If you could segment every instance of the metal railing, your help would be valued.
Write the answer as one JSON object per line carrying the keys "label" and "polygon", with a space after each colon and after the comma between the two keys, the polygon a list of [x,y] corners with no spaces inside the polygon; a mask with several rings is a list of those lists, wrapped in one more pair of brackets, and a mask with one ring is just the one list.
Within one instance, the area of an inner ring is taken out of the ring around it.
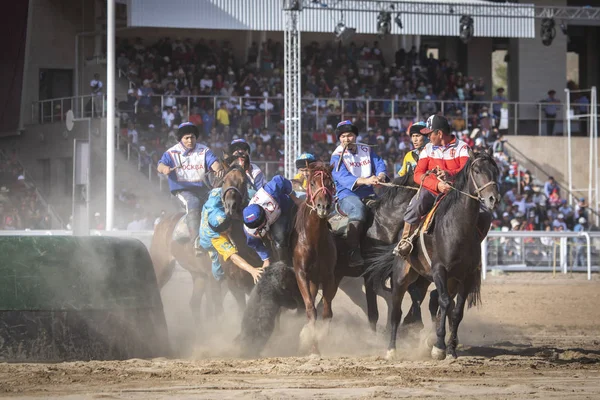
{"label": "metal railing", "polygon": [[[508,102],[445,100],[399,100],[387,98],[368,99],[360,98],[302,98],[302,125],[304,131],[325,130],[328,119],[332,118],[336,121],[347,119],[361,120],[366,129],[400,125],[399,130],[404,131],[412,121],[434,113],[440,113],[452,117],[457,131],[466,130],[470,131],[478,126],[483,107],[487,108],[488,115],[496,120],[496,126],[510,134],[548,135],[550,129],[554,135],[562,135],[565,127],[565,104],[558,105],[556,117],[548,117],[545,111],[549,103],[539,102]],[[235,108],[243,115],[245,111],[252,116],[262,112],[262,126],[269,127],[278,125],[282,120],[284,97],[208,96],[143,95],[127,110],[120,110],[136,114],[143,109],[149,110],[156,104],[162,109],[176,105],[180,108],[186,107],[188,113],[197,107],[204,112],[212,111],[215,119],[219,108],[223,102],[231,113]],[[99,96],[88,95],[39,101],[32,104],[31,123],[45,123],[62,121],[69,109],[78,110],[76,118],[95,116],[106,116],[105,100],[99,101]],[[571,103],[571,110],[575,110],[577,114],[589,114],[590,104]],[[584,125],[590,121],[580,120],[572,124],[572,133],[584,132],[588,135]],[[464,128],[462,123],[460,118],[464,118]],[[73,106],[77,100],[78,108]]]}
{"label": "metal railing", "polygon": [[490,231],[481,244],[482,252],[482,278],[486,279],[487,271],[493,270],[510,271],[551,271],[555,274],[557,270],[566,274],[570,271],[575,272],[587,272],[587,277],[591,280],[591,271],[600,271],[600,232],[537,231]]}
{"label": "metal railing", "polygon": [[92,95],[86,95],[82,96],[75,96],[39,101],[32,103],[30,124],[39,124],[59,122],[65,122],[67,111],[72,110],[75,118],[97,118],[106,117],[106,96]]}

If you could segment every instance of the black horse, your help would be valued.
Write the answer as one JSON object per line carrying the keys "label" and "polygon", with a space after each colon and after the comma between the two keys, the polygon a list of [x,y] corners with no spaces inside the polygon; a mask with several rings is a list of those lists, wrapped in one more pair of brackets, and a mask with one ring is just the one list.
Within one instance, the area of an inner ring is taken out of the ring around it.
{"label": "black horse", "polygon": [[[365,263],[363,267],[347,268],[348,262],[347,256],[348,252],[347,244],[343,238],[337,236],[336,241],[338,252],[338,261],[336,269],[336,275],[340,280],[344,277],[364,277],[368,319],[371,329],[375,332],[379,316],[377,304],[377,294],[382,292],[382,286],[375,284],[371,276],[370,259],[378,259],[381,246],[395,245],[399,241],[399,237],[404,225],[404,215],[410,201],[418,188],[411,173],[395,178],[390,186],[383,189],[380,196],[371,208],[371,215],[367,223],[367,231],[361,243]],[[412,307],[405,319],[405,324],[415,324],[422,327],[420,307],[430,282],[423,278],[413,283],[409,288],[409,292],[413,301]],[[393,263],[393,259],[389,259],[390,268]],[[344,285],[339,288],[346,292]]]}
{"label": "black horse", "polygon": [[[420,277],[425,277],[428,281],[436,283],[437,295],[433,297],[429,307],[436,325],[436,342],[431,352],[433,358],[444,359],[447,351],[452,357],[456,357],[457,334],[467,300],[470,306],[477,304],[480,296],[481,272],[480,268],[481,254],[480,241],[488,233],[480,228],[489,224],[489,213],[480,213],[480,205],[491,211],[501,199],[497,183],[499,170],[490,153],[483,152],[476,154],[469,150],[470,159],[462,170],[456,176],[452,191],[441,200],[434,222],[433,234],[424,236],[424,248],[418,239],[408,260],[393,256],[390,246],[379,247],[378,253],[367,271],[376,284],[380,284],[392,274],[392,291],[391,336],[388,349],[388,357],[395,355],[397,330],[402,316],[401,303],[407,288]],[[445,341],[447,315],[451,332],[447,347]],[[435,318],[439,306],[439,319]],[[456,305],[452,300],[456,295]]]}

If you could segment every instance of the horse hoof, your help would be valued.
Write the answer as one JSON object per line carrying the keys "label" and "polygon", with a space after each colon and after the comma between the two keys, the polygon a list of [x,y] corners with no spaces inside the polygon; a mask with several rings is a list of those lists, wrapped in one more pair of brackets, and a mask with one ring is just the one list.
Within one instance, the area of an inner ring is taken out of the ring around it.
{"label": "horse hoof", "polygon": [[386,360],[394,360],[396,357],[396,350],[394,349],[389,349],[386,354]]}
{"label": "horse hoof", "polygon": [[425,343],[426,347],[430,349],[433,348],[437,340],[437,336],[433,335],[428,335],[425,339]]}
{"label": "horse hoof", "polygon": [[431,350],[431,357],[436,360],[444,360],[446,357],[446,351],[433,346]]}

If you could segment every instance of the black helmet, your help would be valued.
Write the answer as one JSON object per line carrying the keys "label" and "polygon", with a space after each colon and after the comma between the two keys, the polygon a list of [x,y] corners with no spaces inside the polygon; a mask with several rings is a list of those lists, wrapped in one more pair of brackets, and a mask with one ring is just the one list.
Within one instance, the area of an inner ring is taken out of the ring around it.
{"label": "black helmet", "polygon": [[195,124],[194,124],[190,122],[186,122],[179,125],[177,133],[177,137],[180,142],[182,138],[182,137],[188,134],[193,134],[197,139],[199,136],[199,131]]}
{"label": "black helmet", "polygon": [[236,139],[231,142],[229,149],[231,154],[235,153],[235,151],[240,150],[244,150],[250,153],[251,149],[249,144],[243,139]]}
{"label": "black helmet", "polygon": [[346,120],[339,123],[336,128],[336,136],[338,140],[342,133],[351,132],[358,136],[358,129],[350,120]]}

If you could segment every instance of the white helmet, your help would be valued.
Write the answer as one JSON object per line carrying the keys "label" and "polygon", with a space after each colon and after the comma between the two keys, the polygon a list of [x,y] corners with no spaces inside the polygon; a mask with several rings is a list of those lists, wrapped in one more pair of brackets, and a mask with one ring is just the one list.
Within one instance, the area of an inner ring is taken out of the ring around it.
{"label": "white helmet", "polygon": [[585,218],[584,217],[580,217],[578,220],[579,224],[585,224],[587,222]]}

